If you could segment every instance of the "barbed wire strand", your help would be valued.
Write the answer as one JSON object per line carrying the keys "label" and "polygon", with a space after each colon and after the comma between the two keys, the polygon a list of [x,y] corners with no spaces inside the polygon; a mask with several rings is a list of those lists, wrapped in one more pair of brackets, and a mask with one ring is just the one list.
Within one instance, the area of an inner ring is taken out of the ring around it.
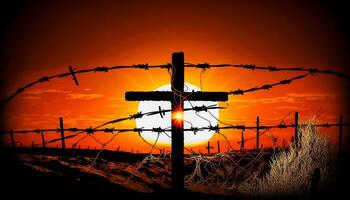
{"label": "barbed wire strand", "polygon": [[285,71],[293,71],[304,72],[308,72],[313,75],[316,74],[324,74],[335,75],[335,76],[343,78],[348,79],[350,78],[347,74],[339,72],[333,70],[325,69],[323,70],[315,68],[295,67],[290,67],[284,68],[272,66],[257,66],[254,64],[210,64],[206,63],[198,64],[185,63],[185,67],[196,68],[198,68],[204,70],[212,68],[224,68],[229,67],[245,69],[250,70],[262,70],[270,72]]}

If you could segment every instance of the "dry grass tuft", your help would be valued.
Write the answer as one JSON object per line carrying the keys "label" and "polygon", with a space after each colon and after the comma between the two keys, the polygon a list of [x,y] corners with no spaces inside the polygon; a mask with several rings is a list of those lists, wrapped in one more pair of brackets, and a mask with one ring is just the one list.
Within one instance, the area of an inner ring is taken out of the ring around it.
{"label": "dry grass tuft", "polygon": [[317,190],[324,188],[325,190],[333,174],[335,165],[332,159],[331,150],[331,146],[328,138],[319,134],[315,125],[315,118],[307,121],[305,126],[303,126],[299,129],[301,134],[298,145],[291,145],[289,149],[276,155],[275,154],[270,162],[271,170],[262,178],[249,183],[242,184],[239,191],[249,194],[264,196],[291,196],[305,196],[310,194],[312,189],[312,185],[316,185],[312,181],[316,171],[319,170],[319,181],[317,186]]}

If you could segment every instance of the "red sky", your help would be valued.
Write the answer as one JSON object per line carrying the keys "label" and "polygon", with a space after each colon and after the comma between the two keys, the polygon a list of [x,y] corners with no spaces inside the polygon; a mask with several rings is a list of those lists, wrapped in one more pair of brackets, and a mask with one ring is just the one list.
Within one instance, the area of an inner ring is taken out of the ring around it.
{"label": "red sky", "polygon": [[[185,62],[196,63],[208,62],[214,64],[223,63],[269,65],[281,67],[314,67],[349,72],[347,66],[349,62],[346,35],[341,23],[330,7],[319,3],[313,3],[269,1],[262,3],[255,1],[150,1],[104,1],[100,2],[80,1],[37,1],[23,4],[16,10],[3,33],[1,68],[4,97],[20,87],[43,76],[66,72],[70,64],[78,69],[100,66],[126,65],[146,63],[151,64],[162,64],[170,62],[172,52],[185,51]],[[137,102],[126,102],[123,95],[127,91],[149,91],[169,83],[169,76],[166,70],[156,69],[147,71],[132,69],[104,73],[79,75],[80,87],[75,86],[70,78],[54,80],[32,88],[17,97],[7,105],[3,111],[3,129],[58,128],[58,117],[63,116],[66,127],[92,127],[115,118],[124,117],[137,112]],[[286,123],[293,123],[293,112],[299,111],[302,121],[320,112],[319,122],[337,122],[340,114],[344,114],[345,121],[350,118],[345,105],[348,94],[345,89],[347,82],[336,77],[324,75],[316,75],[285,86],[229,98],[228,109],[220,112],[220,119],[226,123],[252,125],[259,115],[263,124],[267,125],[279,123],[287,114]],[[203,89],[207,91],[228,91],[240,88],[244,89],[280,81],[300,74],[296,72],[262,72],[237,69],[210,69],[203,73]],[[150,148],[134,133],[126,133],[117,137],[107,148],[114,149],[119,145],[124,150],[136,149],[147,152]],[[200,69],[186,69],[185,74],[186,82],[199,86]],[[16,135],[16,140],[25,144],[40,143],[40,134]],[[238,148],[237,142],[240,137],[240,131],[225,131],[234,147]],[[290,140],[291,132],[273,130],[280,144],[283,138]],[[320,129],[335,140],[337,136],[337,129]],[[82,147],[98,147],[97,143],[90,139],[81,143]],[[135,127],[134,120],[119,124],[118,128]],[[210,142],[222,141],[222,149],[226,149],[223,138],[215,135]],[[266,146],[270,145],[272,138],[263,136],[262,143]],[[96,136],[102,140],[108,140],[110,136],[101,134]],[[255,133],[247,131],[246,138],[251,137]],[[48,134],[47,138],[55,138],[57,134]],[[254,142],[247,142],[248,147],[254,145]],[[204,150],[203,145],[195,148]],[[69,147],[74,141],[67,141]]]}

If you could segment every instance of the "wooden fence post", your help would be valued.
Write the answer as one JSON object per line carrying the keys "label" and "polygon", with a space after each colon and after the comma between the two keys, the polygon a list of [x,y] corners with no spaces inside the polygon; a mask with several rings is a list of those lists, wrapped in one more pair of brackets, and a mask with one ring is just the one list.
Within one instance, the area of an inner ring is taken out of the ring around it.
{"label": "wooden fence post", "polygon": [[11,142],[13,148],[17,147],[15,146],[15,142],[14,135],[12,130],[10,130]]}
{"label": "wooden fence post", "polygon": [[342,141],[343,125],[343,115],[340,115],[339,124],[339,137],[338,146],[339,150],[338,151],[340,157],[342,153]]}
{"label": "wooden fence post", "polygon": [[220,153],[220,141],[217,141],[217,145],[218,153]]}
{"label": "wooden fence post", "polygon": [[46,148],[46,145],[44,136],[44,132],[42,130],[41,134],[42,140],[42,144],[43,148]]}
{"label": "wooden fence post", "polygon": [[298,128],[299,124],[298,126],[299,120],[299,116],[298,112],[295,112],[295,137],[294,135],[295,144],[297,145],[299,141],[299,137],[300,137],[298,134]]}
{"label": "wooden fence post", "polygon": [[242,152],[244,148],[244,130],[242,130],[241,137],[241,146],[240,151]]}
{"label": "wooden fence post", "polygon": [[259,117],[258,115],[256,122],[257,129],[256,132],[256,148],[259,149]]}
{"label": "wooden fence post", "polygon": [[62,145],[62,149],[65,149],[65,143],[64,132],[63,119],[61,116],[59,121],[60,121],[61,138]]}
{"label": "wooden fence post", "polygon": [[210,154],[210,149],[213,149],[215,147],[211,146],[210,147],[210,143],[209,140],[206,148],[207,148],[207,153]]}

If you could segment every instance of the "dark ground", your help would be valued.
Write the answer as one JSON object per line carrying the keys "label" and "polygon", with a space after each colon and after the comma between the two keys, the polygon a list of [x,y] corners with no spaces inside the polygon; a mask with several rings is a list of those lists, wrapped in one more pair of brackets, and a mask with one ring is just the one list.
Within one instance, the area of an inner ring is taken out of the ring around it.
{"label": "dark ground", "polygon": [[[177,199],[185,197],[189,199],[245,199],[239,195],[231,196],[211,195],[187,191],[182,194],[174,193],[169,189],[165,189],[156,185],[150,187],[154,188],[160,187],[154,191],[156,192],[148,193],[135,192],[117,184],[114,184],[95,174],[80,171],[73,168],[67,168],[63,171],[65,176],[53,173],[44,173],[24,164],[18,157],[24,155],[20,149],[15,151],[7,149],[1,151],[0,156],[1,169],[0,172],[0,177],[1,188],[0,193],[2,197],[7,197],[1,199],[15,199],[23,197],[27,199],[33,198],[38,199],[64,198],[94,199],[110,198],[117,199],[164,199],[175,198]],[[349,184],[348,180],[349,174],[348,170],[350,169],[348,164],[344,160],[340,168],[341,175],[337,183],[328,191],[313,197],[308,197],[308,199],[312,198],[327,197],[334,199],[348,193]],[[120,152],[112,152],[106,151],[102,156],[107,159],[117,161],[128,160],[131,164],[141,160],[147,155],[141,154],[132,154]],[[69,150],[64,151],[56,149],[46,150],[38,149],[30,151],[26,150],[26,154],[30,153],[31,155],[40,154],[45,154],[56,155],[64,157],[72,153]],[[81,150],[79,156],[89,157],[97,154],[97,150]],[[79,176],[79,181],[75,180]],[[79,155],[73,155],[74,158]],[[284,197],[280,199],[288,199]]]}

